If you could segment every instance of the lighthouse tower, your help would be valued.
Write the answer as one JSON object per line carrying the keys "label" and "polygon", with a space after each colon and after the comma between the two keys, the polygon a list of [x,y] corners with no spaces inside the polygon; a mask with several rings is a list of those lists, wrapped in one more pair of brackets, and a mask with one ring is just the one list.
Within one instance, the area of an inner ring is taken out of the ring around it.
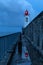
{"label": "lighthouse tower", "polygon": [[26,27],[28,25],[29,21],[29,13],[27,9],[24,13],[24,27]]}
{"label": "lighthouse tower", "polygon": [[24,34],[24,29],[29,23],[29,15],[30,15],[27,9],[26,9],[24,13],[24,24],[22,28],[22,34]]}

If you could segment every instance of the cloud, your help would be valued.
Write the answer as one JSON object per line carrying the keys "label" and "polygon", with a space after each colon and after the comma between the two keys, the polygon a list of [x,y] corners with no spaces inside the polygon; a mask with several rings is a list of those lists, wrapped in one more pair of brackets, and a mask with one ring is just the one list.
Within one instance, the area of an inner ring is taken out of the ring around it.
{"label": "cloud", "polygon": [[20,11],[19,12],[21,11],[19,10],[24,11],[27,9],[32,12],[34,12],[34,10],[32,6],[28,1],[24,0],[0,0],[1,3],[10,10],[16,12]]}

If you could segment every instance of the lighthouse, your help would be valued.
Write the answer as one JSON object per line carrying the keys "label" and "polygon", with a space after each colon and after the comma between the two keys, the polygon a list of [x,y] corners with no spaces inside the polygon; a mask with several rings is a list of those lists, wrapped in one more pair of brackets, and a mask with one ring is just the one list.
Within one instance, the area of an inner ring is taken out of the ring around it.
{"label": "lighthouse", "polygon": [[29,23],[29,15],[30,15],[27,9],[24,11],[24,24],[22,28],[22,34],[24,34],[24,29]]}
{"label": "lighthouse", "polygon": [[26,18],[25,22],[28,22],[28,19],[29,13],[27,9],[24,14],[25,16],[25,20]]}
{"label": "lighthouse", "polygon": [[26,9],[24,13],[24,27],[26,27],[28,25],[29,21],[29,15],[30,15],[27,9]]}

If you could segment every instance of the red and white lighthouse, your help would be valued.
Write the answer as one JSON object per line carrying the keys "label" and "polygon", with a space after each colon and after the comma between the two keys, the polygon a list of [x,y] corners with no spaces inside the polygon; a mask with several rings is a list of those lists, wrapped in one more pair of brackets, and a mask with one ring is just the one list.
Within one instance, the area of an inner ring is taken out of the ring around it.
{"label": "red and white lighthouse", "polygon": [[24,13],[24,24],[23,28],[25,28],[29,23],[29,15],[30,15],[28,10],[26,9]]}
{"label": "red and white lighthouse", "polygon": [[24,14],[25,16],[25,22],[28,22],[28,19],[29,13],[27,9]]}

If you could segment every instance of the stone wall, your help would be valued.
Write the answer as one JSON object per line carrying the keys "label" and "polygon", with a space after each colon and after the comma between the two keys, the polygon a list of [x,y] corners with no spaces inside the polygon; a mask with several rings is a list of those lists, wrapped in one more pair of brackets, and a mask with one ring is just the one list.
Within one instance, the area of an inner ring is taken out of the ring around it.
{"label": "stone wall", "polygon": [[39,50],[43,55],[43,14],[42,16],[43,13],[42,13],[38,15],[28,26],[24,29],[25,35],[26,36],[30,39],[33,45],[34,46],[35,46],[37,50]]}

